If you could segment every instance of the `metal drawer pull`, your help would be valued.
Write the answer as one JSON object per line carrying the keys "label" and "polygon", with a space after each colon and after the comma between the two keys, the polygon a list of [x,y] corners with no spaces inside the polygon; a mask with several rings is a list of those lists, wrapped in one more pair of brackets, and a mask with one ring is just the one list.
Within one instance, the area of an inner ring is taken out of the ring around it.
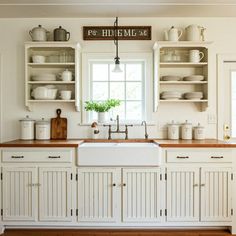
{"label": "metal drawer pull", "polygon": [[194,184],[193,187],[198,187],[199,185],[198,184]]}
{"label": "metal drawer pull", "polygon": [[202,187],[203,187],[206,185],[204,184],[199,185]]}
{"label": "metal drawer pull", "polygon": [[39,183],[33,183],[28,185],[31,187],[38,187],[42,185]]}
{"label": "metal drawer pull", "polygon": [[225,157],[221,156],[211,156],[211,158],[217,159],[221,159]]}
{"label": "metal drawer pull", "polygon": [[177,158],[182,159],[188,159],[190,157],[188,156],[177,156]]}
{"label": "metal drawer pull", "polygon": [[62,157],[60,156],[48,156],[48,158],[54,159],[58,159]]}
{"label": "metal drawer pull", "polygon": [[24,158],[24,156],[11,156],[11,158],[17,159]]}

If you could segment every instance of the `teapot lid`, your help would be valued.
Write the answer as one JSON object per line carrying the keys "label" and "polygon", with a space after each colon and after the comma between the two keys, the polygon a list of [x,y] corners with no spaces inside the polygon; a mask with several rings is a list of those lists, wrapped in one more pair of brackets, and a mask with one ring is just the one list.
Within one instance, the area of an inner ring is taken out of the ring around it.
{"label": "teapot lid", "polygon": [[61,27],[63,26],[60,26],[54,30],[60,30],[67,31]]}
{"label": "teapot lid", "polygon": [[38,26],[33,28],[33,30],[40,29],[47,31],[46,30],[46,29],[42,27],[43,26],[39,24]]}

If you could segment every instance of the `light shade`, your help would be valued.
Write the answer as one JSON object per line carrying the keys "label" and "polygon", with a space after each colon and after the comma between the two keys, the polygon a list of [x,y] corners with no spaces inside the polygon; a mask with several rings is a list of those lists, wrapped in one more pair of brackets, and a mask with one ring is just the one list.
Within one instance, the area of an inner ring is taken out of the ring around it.
{"label": "light shade", "polygon": [[117,73],[123,72],[121,68],[120,69],[120,64],[115,63],[115,66],[113,70],[112,71],[112,72]]}

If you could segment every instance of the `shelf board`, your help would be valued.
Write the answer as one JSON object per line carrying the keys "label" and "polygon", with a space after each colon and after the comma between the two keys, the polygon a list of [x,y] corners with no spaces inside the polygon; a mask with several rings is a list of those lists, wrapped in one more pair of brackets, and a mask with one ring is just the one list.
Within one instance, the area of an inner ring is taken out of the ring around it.
{"label": "shelf board", "polygon": [[72,67],[70,66],[75,66],[75,63],[27,63],[28,66],[33,67],[64,67],[68,66]]}
{"label": "shelf board", "polygon": [[75,81],[28,81],[28,84],[58,84],[62,85],[71,84],[75,84]]}
{"label": "shelf board", "polygon": [[158,83],[163,84],[177,84],[181,85],[188,84],[206,84],[209,82],[207,81],[161,81]]}
{"label": "shelf board", "polygon": [[208,63],[206,62],[195,63],[187,62],[161,62],[160,65],[160,67],[200,67],[208,65]]}
{"label": "shelf board", "polygon": [[200,99],[194,100],[181,99],[177,100],[164,100],[160,99],[159,101],[162,103],[174,103],[172,102],[177,103],[201,103],[208,102],[208,100],[206,99],[198,100]]}
{"label": "shelf board", "polygon": [[64,100],[56,99],[54,100],[28,100],[28,102],[39,103],[43,103],[48,102],[57,103],[55,102],[62,103],[60,102],[64,103],[75,102],[74,98],[73,100]]}

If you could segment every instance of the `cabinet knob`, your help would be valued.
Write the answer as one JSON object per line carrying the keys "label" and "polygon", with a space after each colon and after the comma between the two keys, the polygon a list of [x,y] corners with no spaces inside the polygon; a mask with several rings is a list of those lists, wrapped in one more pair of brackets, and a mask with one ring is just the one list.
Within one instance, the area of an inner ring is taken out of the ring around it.
{"label": "cabinet knob", "polygon": [[126,185],[126,183],[123,183],[122,186],[125,187]]}
{"label": "cabinet knob", "polygon": [[111,185],[114,187],[117,185],[114,183]]}
{"label": "cabinet knob", "polygon": [[194,184],[193,187],[198,187],[200,185],[198,184]]}
{"label": "cabinet knob", "polygon": [[203,187],[206,185],[204,184],[199,185],[202,187]]}

